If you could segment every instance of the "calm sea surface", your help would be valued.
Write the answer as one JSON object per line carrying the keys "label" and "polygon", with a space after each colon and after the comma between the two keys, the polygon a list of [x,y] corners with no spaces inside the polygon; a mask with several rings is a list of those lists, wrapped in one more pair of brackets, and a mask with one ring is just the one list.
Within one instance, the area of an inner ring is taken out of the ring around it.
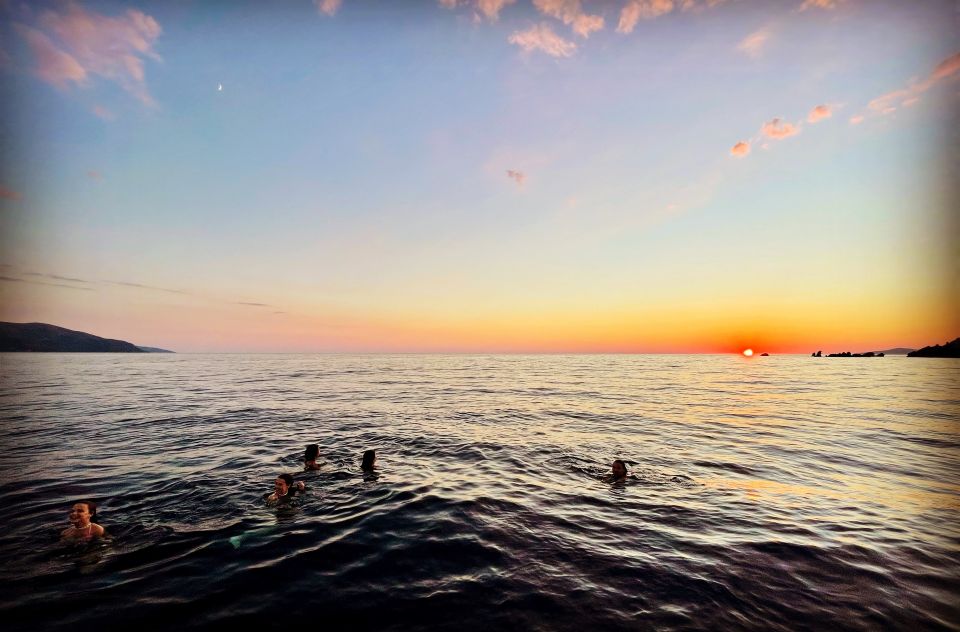
{"label": "calm sea surface", "polygon": [[[0,354],[0,583],[0,620],[19,629],[222,628],[251,624],[266,628],[519,630],[960,629],[960,361],[947,359],[682,356]],[[77,547],[57,542],[72,503],[87,497],[100,503],[98,520],[113,537],[99,544]],[[298,505],[277,509],[262,501],[281,472],[293,472],[309,486]],[[629,461],[631,476],[624,486],[599,481],[615,457]],[[301,454],[306,443],[320,443],[324,468],[302,474]],[[378,474],[363,476],[359,455],[367,448],[378,449]]]}

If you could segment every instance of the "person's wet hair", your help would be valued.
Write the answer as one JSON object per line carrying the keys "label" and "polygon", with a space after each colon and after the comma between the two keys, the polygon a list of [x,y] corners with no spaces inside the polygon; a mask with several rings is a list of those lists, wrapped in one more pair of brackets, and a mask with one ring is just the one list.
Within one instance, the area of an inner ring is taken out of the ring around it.
{"label": "person's wet hair", "polygon": [[319,454],[319,444],[310,444],[306,446],[304,457],[304,462],[314,461],[318,458]]}
{"label": "person's wet hair", "polygon": [[626,463],[622,460],[618,459],[613,462],[616,464],[618,464],[623,467],[625,474],[626,472],[627,474],[628,470]]}
{"label": "person's wet hair", "polygon": [[373,469],[376,456],[375,450],[366,450],[363,454],[361,468],[366,471],[369,471]]}
{"label": "person's wet hair", "polygon": [[90,521],[93,522],[96,517],[97,506],[95,502],[87,500],[77,501],[76,505],[77,504],[83,504],[87,506],[90,517]]}
{"label": "person's wet hair", "polygon": [[278,476],[277,478],[282,480],[286,482],[288,489],[293,487],[294,479],[292,475],[285,473]]}

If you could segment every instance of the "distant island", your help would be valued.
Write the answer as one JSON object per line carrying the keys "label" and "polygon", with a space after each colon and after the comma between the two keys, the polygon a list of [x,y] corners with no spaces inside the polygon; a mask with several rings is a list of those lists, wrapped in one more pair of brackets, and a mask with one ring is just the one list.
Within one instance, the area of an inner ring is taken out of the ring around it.
{"label": "distant island", "polygon": [[105,338],[44,323],[20,323],[0,322],[0,352],[94,352],[127,353],[172,352],[150,347],[140,347],[125,341]]}
{"label": "distant island", "polygon": [[960,358],[960,337],[952,341],[948,342],[943,345],[928,346],[918,350],[908,353],[907,357],[926,357],[949,358]]}
{"label": "distant island", "polygon": [[898,355],[906,355],[917,350],[910,348],[893,348],[891,349],[884,350],[878,351],[874,351],[873,354]]}

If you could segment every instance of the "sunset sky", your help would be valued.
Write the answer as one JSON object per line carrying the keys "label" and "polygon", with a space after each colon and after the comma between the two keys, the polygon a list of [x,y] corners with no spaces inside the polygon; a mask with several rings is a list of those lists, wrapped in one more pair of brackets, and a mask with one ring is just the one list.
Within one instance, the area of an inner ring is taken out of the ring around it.
{"label": "sunset sky", "polygon": [[727,352],[747,346],[770,353],[856,351],[941,343],[960,335],[957,160],[960,89],[960,19],[955,2],[859,0],[316,0],[276,2],[0,2],[0,321],[46,323],[178,351]]}

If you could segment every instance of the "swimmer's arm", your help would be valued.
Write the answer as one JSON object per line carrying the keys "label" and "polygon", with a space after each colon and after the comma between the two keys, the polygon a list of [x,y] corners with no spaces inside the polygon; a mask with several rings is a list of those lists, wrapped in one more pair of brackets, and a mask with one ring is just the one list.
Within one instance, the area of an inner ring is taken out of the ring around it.
{"label": "swimmer's arm", "polygon": [[276,492],[275,492],[271,494],[267,496],[266,496],[265,500],[268,502],[276,502],[278,499]]}

